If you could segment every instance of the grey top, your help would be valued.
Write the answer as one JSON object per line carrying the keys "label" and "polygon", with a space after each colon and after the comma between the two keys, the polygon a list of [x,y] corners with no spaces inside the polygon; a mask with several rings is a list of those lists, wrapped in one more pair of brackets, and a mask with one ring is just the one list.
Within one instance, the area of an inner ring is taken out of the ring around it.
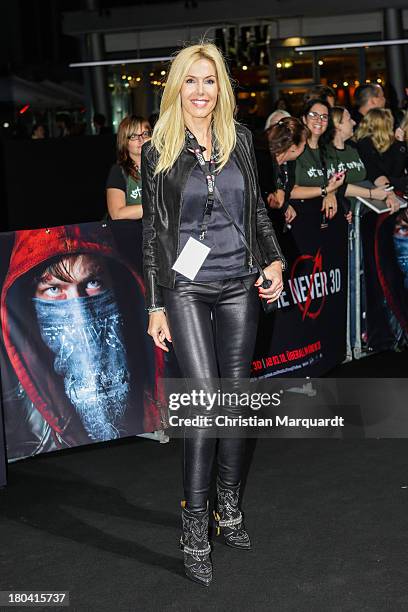
{"label": "grey top", "polygon": [[[252,272],[248,267],[246,261],[246,249],[237,230],[228,218],[219,201],[216,197],[204,242],[211,250],[195,278],[194,282],[214,281],[245,276]],[[200,167],[196,164],[186,184],[183,195],[180,229],[180,253],[190,236],[198,240],[208,194],[206,180],[204,174]],[[245,185],[243,176],[235,161],[231,157],[220,173],[216,173],[216,186],[222,198],[225,207],[242,231],[244,231],[244,197]],[[176,279],[186,279],[177,272]]]}

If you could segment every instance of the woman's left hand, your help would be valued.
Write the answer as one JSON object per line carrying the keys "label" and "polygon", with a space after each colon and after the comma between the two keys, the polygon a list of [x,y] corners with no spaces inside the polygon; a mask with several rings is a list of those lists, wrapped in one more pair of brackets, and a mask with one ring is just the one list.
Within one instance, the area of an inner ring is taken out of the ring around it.
{"label": "woman's left hand", "polygon": [[398,211],[400,207],[400,204],[398,200],[394,194],[390,193],[391,194],[387,196],[386,200],[386,204],[389,209],[390,213],[391,214],[392,214]]}
{"label": "woman's left hand", "polygon": [[297,215],[297,214],[294,208],[290,205],[289,205],[284,215],[286,224],[287,223],[291,223],[294,220]]}
{"label": "woman's left hand", "polygon": [[271,286],[267,289],[263,289],[261,286],[264,280],[262,276],[259,276],[254,286],[258,287],[259,297],[267,300],[267,304],[276,301],[279,297],[283,289],[282,270],[282,265],[280,261],[275,261],[265,268],[263,271],[267,279],[271,280],[272,282]]}
{"label": "woman's left hand", "polygon": [[267,198],[267,202],[270,208],[276,209],[280,209],[284,205],[285,197],[285,193],[283,190],[279,189],[278,190],[274,192],[269,194]]}
{"label": "woman's left hand", "polygon": [[336,215],[337,211],[337,201],[336,197],[334,193],[330,193],[325,197],[323,199],[321,210],[326,212],[325,213],[327,218],[331,219]]}

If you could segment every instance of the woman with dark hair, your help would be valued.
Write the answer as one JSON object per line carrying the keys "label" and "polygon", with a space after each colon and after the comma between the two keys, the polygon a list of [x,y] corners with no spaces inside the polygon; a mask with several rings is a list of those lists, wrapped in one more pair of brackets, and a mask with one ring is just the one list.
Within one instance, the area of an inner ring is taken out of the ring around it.
{"label": "woman with dark hair", "polygon": [[141,166],[141,147],[151,136],[151,129],[148,120],[141,116],[132,115],[124,118],[120,124],[117,136],[117,163],[112,166],[106,183],[107,205],[109,214],[112,219],[130,219],[134,220],[141,219],[143,215],[142,202],[141,197],[142,193],[141,176],[140,170]]}
{"label": "woman with dark hair", "polygon": [[267,187],[264,191],[269,206],[273,209],[278,209],[284,214],[285,223],[290,224],[296,216],[294,208],[289,204],[290,196],[295,181],[294,170],[294,165],[287,163],[295,161],[303,153],[306,143],[308,130],[299,119],[292,117],[282,117],[277,122],[270,125],[266,134],[268,142],[269,156],[269,164],[265,163],[259,166],[259,175],[260,185]]}
{"label": "woman with dark hair", "polygon": [[294,203],[296,212],[305,211],[304,201],[307,200],[307,211],[321,210],[324,223],[334,217],[337,212],[337,201],[336,194],[342,187],[345,177],[345,173],[341,173],[330,175],[328,168],[328,156],[327,152],[328,144],[331,140],[334,132],[334,127],[331,117],[329,103],[316,99],[306,103],[302,112],[301,118],[309,133],[304,152],[297,158],[296,163],[295,185],[292,190],[291,199],[299,201]]}
{"label": "woman with dark hair", "polygon": [[[277,300],[282,290],[282,270],[285,263],[260,193],[251,132],[234,120],[235,99],[224,59],[215,44],[203,43],[184,48],[173,58],[152,139],[142,150],[143,196],[143,249],[149,323],[148,332],[161,350],[168,351],[167,342],[172,342],[182,374],[187,379],[204,379],[211,391],[217,390],[221,379],[232,379],[233,397],[240,379],[249,377],[256,334],[260,302],[258,296],[269,304]],[[213,463],[217,462],[217,497],[215,519],[227,545],[242,550],[251,549],[251,542],[244,525],[239,503],[245,444],[242,427],[233,428],[232,435],[218,438],[210,423],[186,428],[184,442],[184,500],[182,504],[182,535],[180,543],[184,553],[185,572],[190,579],[208,587],[212,579],[211,548],[208,539],[209,508],[208,503]],[[220,408],[224,417],[239,422],[249,410],[232,399]],[[212,414],[207,404],[191,407],[193,421]]]}

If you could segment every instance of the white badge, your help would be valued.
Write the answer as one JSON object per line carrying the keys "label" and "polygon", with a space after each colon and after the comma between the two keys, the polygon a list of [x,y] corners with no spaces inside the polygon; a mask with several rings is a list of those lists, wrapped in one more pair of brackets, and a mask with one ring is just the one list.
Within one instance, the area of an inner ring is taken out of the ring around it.
{"label": "white badge", "polygon": [[193,281],[211,249],[202,242],[190,237],[178,257],[172,268],[173,269],[189,279]]}

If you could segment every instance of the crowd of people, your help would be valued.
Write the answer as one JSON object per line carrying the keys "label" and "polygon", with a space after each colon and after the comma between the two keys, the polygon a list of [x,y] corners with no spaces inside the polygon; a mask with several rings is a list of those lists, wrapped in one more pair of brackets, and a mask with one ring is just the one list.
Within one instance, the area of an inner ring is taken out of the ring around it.
{"label": "crowd of people", "polygon": [[[393,233],[395,253],[408,289],[408,220],[403,198],[408,195],[408,116],[395,117],[388,109],[381,85],[365,84],[356,89],[354,109],[337,105],[335,92],[325,85],[308,91],[298,118],[278,107],[268,116],[261,137],[236,120],[236,102],[225,60],[212,42],[184,47],[173,60],[163,92],[159,116],[151,119],[137,114],[122,119],[117,134],[117,162],[111,167],[106,184],[106,208],[111,219],[143,223],[143,268],[148,329],[158,355],[172,347],[185,381],[204,381],[210,396],[227,381],[230,399],[217,408],[230,425],[221,433],[206,419],[213,407],[204,402],[190,405],[190,426],[184,427],[182,525],[180,542],[187,578],[209,587],[213,574],[209,536],[210,492],[214,471],[216,496],[213,515],[215,526],[229,547],[247,551],[253,547],[240,508],[246,432],[241,424],[249,414],[249,406],[236,401],[239,380],[248,379],[256,341],[260,303],[268,314],[283,292],[283,273],[289,265],[280,244],[281,235],[306,219],[323,230],[336,220],[342,222],[344,234],[353,222],[355,197],[385,202],[389,217],[394,216]],[[58,314],[61,269],[54,267],[42,271],[36,286],[36,309],[40,321],[50,311]],[[87,298],[99,305],[112,298],[110,283],[100,283],[101,269],[96,269],[98,279],[86,277]],[[68,279],[62,276],[66,298],[83,300],[77,285],[84,286],[84,272],[77,284],[69,269]],[[73,266],[92,267],[88,244],[87,255],[74,260]],[[105,125],[101,117],[96,117],[96,132],[102,135]],[[69,125],[61,122],[61,138],[69,134]],[[72,386],[77,371],[66,366]],[[34,138],[41,139],[45,131],[36,126]],[[122,404],[128,389],[123,389],[116,404]],[[70,305],[62,304],[64,318]],[[84,411],[81,400],[73,403]],[[50,274],[56,286],[49,287]]]}
{"label": "crowd of people", "polygon": [[[387,107],[383,89],[379,84],[370,83],[357,87],[354,98],[355,106],[349,109],[336,105],[335,91],[327,86],[314,87],[305,95],[304,106],[298,119],[279,107],[266,120],[263,136],[255,139],[259,179],[263,197],[273,219],[282,218],[285,228],[290,229],[293,223],[300,223],[303,215],[320,210],[322,225],[327,224],[336,214],[343,214],[348,222],[352,223],[354,198],[359,196],[376,200],[384,200],[391,214],[396,214],[395,245],[399,262],[404,274],[408,275],[408,264],[405,244],[408,240],[408,219],[406,209],[399,212],[401,199],[395,196],[408,195],[408,112],[395,118]],[[117,163],[111,169],[107,183],[107,208],[112,219],[142,219],[140,159],[142,144],[151,138],[152,128],[148,119],[141,116],[133,115],[124,118],[119,127],[117,138]]]}
{"label": "crowd of people", "polygon": [[[268,117],[261,134],[253,132],[258,175],[261,193],[270,217],[278,234],[291,230],[294,224],[302,224],[302,218],[325,228],[336,215],[343,215],[345,228],[352,230],[357,197],[385,202],[390,214],[394,216],[392,246],[396,263],[402,273],[404,286],[408,289],[408,208],[400,208],[403,199],[408,197],[408,111],[395,114],[385,107],[387,102],[381,85],[370,83],[358,87],[355,92],[354,107],[348,108],[337,105],[335,91],[327,86],[314,87],[304,95],[304,105],[299,117],[295,117],[278,105]],[[117,162],[111,169],[106,185],[107,209],[111,219],[125,219],[142,220],[143,214],[141,172],[141,152],[143,144],[152,137],[152,123],[158,119],[132,115],[121,121],[117,136]],[[398,323],[394,334],[396,346],[406,345],[405,335]],[[389,310],[388,318],[395,318]],[[363,213],[369,210],[363,206]]]}

